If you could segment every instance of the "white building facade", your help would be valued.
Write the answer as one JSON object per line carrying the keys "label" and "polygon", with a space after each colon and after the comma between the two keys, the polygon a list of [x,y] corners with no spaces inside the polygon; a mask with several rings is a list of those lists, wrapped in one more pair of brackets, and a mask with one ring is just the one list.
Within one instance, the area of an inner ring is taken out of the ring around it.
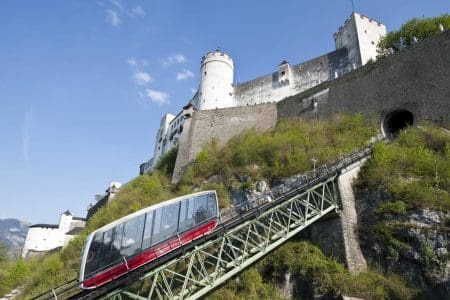
{"label": "white building facade", "polygon": [[178,140],[183,131],[183,125],[185,118],[190,117],[195,110],[208,110],[253,105],[271,102],[277,102],[311,88],[323,82],[334,79],[353,70],[372,60],[376,60],[378,43],[381,38],[386,35],[386,26],[379,22],[357,13],[353,13],[334,35],[336,50],[308,61],[293,66],[286,61],[282,61],[275,72],[257,78],[243,83],[234,83],[234,64],[232,58],[227,54],[219,50],[207,53],[201,60],[199,89],[188,103],[177,115],[167,114],[163,117],[156,138],[154,154],[150,160],[140,165],[140,174],[151,172],[157,165],[160,157],[178,144]]}
{"label": "white building facade", "polygon": [[79,233],[86,223],[86,219],[72,216],[70,212],[68,211],[61,214],[59,225],[47,224],[40,224],[30,225],[22,252],[22,257],[24,258],[49,251],[64,246]]}

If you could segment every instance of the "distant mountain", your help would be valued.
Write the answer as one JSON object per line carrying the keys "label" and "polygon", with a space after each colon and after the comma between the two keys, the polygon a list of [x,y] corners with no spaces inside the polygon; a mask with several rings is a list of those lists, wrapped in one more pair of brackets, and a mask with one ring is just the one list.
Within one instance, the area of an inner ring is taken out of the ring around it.
{"label": "distant mountain", "polygon": [[32,224],[15,219],[0,219],[0,242],[8,245],[11,250],[17,250],[22,248],[25,242],[25,240],[29,227]]}

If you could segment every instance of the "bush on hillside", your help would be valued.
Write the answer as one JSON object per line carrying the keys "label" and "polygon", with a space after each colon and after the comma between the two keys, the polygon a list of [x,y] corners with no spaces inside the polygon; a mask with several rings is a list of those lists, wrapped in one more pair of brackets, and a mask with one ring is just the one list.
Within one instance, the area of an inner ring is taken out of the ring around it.
{"label": "bush on hillside", "polygon": [[401,132],[398,138],[390,144],[380,143],[375,146],[372,159],[363,167],[359,182],[373,188],[385,188],[392,195],[393,201],[405,203],[407,209],[426,208],[433,208],[437,210],[450,211],[450,133],[440,128],[429,126],[412,128]]}
{"label": "bush on hillside", "polygon": [[176,148],[171,149],[160,158],[155,169],[160,171],[168,177],[172,177],[173,172],[175,165],[178,152],[178,147],[174,147]]}

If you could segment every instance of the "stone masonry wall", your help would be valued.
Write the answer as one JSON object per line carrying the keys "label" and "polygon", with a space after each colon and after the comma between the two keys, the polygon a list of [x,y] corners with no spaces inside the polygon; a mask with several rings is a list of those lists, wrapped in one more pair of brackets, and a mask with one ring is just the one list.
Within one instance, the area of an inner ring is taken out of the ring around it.
{"label": "stone masonry wall", "polygon": [[366,261],[361,250],[358,238],[358,221],[355,204],[355,196],[352,185],[354,180],[358,177],[361,165],[367,160],[363,160],[354,164],[354,165],[348,167],[338,179],[338,183],[342,208],[340,215],[342,230],[342,238],[344,242],[346,263],[350,272],[357,273],[366,269],[367,265]]}
{"label": "stone masonry wall", "polygon": [[275,128],[277,117],[276,105],[271,103],[259,105],[212,110],[198,111],[194,112],[191,118],[186,120],[183,133],[180,138],[178,154],[172,179],[173,182],[178,182],[181,178],[183,172],[188,163],[194,159],[203,146],[214,138],[217,138],[220,144],[224,144],[233,137],[244,131],[252,128],[258,131],[264,131]]}
{"label": "stone masonry wall", "polygon": [[[392,111],[404,109],[410,111],[414,117],[414,123],[429,121],[445,126],[450,126],[450,31],[446,31],[437,36],[423,41],[416,45],[358,69],[329,82],[324,83],[312,89],[278,102],[278,117],[313,117],[326,118],[338,112],[347,113],[354,113],[358,112],[375,117],[381,121]],[[318,93],[321,97],[313,97]]]}

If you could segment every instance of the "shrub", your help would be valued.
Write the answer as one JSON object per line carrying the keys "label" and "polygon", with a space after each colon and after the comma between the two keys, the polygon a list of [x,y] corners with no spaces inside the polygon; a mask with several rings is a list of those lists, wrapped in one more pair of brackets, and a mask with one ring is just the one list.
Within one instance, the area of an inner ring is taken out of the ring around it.
{"label": "shrub", "polygon": [[402,201],[405,205],[406,209],[421,208],[427,207],[446,211],[450,210],[450,167],[450,134],[436,127],[430,126],[426,126],[419,128],[409,128],[401,133],[397,139],[391,144],[380,143],[375,146],[373,156],[362,169],[361,175],[359,179],[359,184],[365,184],[371,187],[386,189],[392,196],[394,201]]}
{"label": "shrub", "polygon": [[160,158],[155,169],[160,171],[168,177],[172,177],[173,172],[175,165],[178,152],[178,147],[174,147],[176,148],[171,149]]}
{"label": "shrub", "polygon": [[380,214],[388,214],[401,215],[406,213],[406,207],[404,202],[402,201],[395,201],[391,202],[386,202],[380,205],[375,211],[375,213]]}
{"label": "shrub", "polygon": [[380,41],[378,45],[378,51],[383,57],[386,53],[389,48],[398,51],[413,44],[414,42],[414,37],[420,40],[434,35],[439,32],[439,25],[442,24],[445,30],[450,29],[450,15],[446,14],[441,15],[441,16],[429,18],[414,18],[403,24],[399,30],[390,32],[384,37]]}

